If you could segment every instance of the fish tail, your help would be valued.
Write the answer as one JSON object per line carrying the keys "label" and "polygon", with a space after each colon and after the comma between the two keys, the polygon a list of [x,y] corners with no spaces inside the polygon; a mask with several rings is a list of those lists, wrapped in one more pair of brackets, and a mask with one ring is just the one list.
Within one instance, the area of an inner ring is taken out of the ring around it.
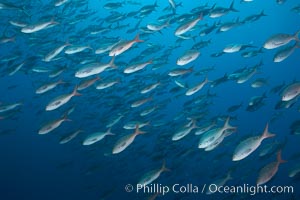
{"label": "fish tail", "polygon": [[236,127],[234,127],[229,124],[230,118],[231,117],[227,117],[225,124],[224,123],[224,128],[227,129],[236,129]]}
{"label": "fish tail", "polygon": [[170,169],[166,167],[166,162],[167,161],[163,160],[163,164],[161,169],[162,173],[164,171],[172,171]]}
{"label": "fish tail", "polygon": [[116,69],[117,67],[114,62],[115,60],[115,55],[114,55],[111,60],[109,64],[111,67]]}
{"label": "fish tail", "polygon": [[198,122],[194,119],[192,119],[192,127],[195,128],[199,128],[201,127],[197,126],[196,122]]}
{"label": "fish tail", "polygon": [[140,40],[139,35],[139,33],[135,36],[134,41],[137,42],[144,42],[144,40]]}
{"label": "fish tail", "polygon": [[276,136],[275,134],[269,132],[268,129],[269,125],[268,124],[268,122],[266,126],[263,134],[262,137],[264,139]]}
{"label": "fish tail", "polygon": [[74,95],[72,96],[80,96],[83,95],[77,92],[78,88],[78,85],[76,85],[74,89],[72,94]]}
{"label": "fish tail", "polygon": [[68,113],[66,112],[63,116],[63,121],[72,121],[72,120],[68,118]]}
{"label": "fish tail", "polygon": [[66,82],[61,79],[56,83],[61,84],[65,84]]}
{"label": "fish tail", "polygon": [[234,0],[233,0],[231,4],[229,9],[234,12],[240,12],[238,10],[234,8]]}
{"label": "fish tail", "polygon": [[107,130],[107,134],[105,135],[113,135],[111,136],[115,135],[115,134],[111,132],[111,127]]}
{"label": "fish tail", "polygon": [[203,13],[202,11],[198,17],[199,20],[202,20],[203,18]]}
{"label": "fish tail", "polygon": [[260,16],[267,16],[264,12],[264,10],[262,10],[260,14]]}
{"label": "fish tail", "polygon": [[[298,42],[300,42],[299,36],[300,32],[300,30],[296,32],[294,36],[295,40]],[[297,45],[298,45],[298,44],[297,43]]]}
{"label": "fish tail", "polygon": [[135,133],[137,135],[147,133],[145,132],[140,130],[139,128],[139,124],[136,124]]}
{"label": "fish tail", "polygon": [[286,160],[282,160],[281,154],[282,152],[280,149],[277,153],[277,162],[279,163],[283,163],[288,162]]}

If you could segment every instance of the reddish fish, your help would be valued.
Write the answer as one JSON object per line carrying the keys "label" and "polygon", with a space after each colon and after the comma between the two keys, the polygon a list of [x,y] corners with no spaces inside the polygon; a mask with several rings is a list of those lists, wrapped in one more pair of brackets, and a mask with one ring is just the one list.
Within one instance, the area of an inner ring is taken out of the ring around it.
{"label": "reddish fish", "polygon": [[288,161],[282,160],[281,155],[281,149],[277,154],[277,161],[270,163],[264,167],[260,170],[258,179],[257,180],[257,185],[261,185],[266,183],[270,180],[271,180],[273,176],[277,173],[279,165]]}
{"label": "reddish fish", "polygon": [[125,41],[119,43],[113,47],[109,53],[109,56],[116,56],[121,54],[133,46],[133,44],[140,42],[142,42],[144,41],[139,39],[139,34],[137,34],[135,38],[133,40]]}

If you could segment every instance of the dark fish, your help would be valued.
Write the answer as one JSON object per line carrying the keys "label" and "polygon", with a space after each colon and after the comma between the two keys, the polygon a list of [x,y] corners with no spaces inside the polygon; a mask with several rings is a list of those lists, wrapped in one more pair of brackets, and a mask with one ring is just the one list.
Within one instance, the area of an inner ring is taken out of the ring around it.
{"label": "dark fish", "polygon": [[228,112],[234,112],[241,108],[243,104],[243,102],[241,102],[241,103],[237,105],[233,105],[228,108],[227,111]]}

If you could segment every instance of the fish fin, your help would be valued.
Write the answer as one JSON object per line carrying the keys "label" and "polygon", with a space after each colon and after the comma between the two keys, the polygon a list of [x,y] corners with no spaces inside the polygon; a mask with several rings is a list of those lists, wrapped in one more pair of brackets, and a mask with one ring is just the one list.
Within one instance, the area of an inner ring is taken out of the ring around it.
{"label": "fish fin", "polygon": [[277,162],[279,163],[283,163],[288,162],[286,160],[282,160],[281,154],[282,152],[280,149],[277,153]]}
{"label": "fish fin", "polygon": [[234,0],[233,0],[231,4],[229,9],[234,12],[240,12],[238,10],[234,8]]}
{"label": "fish fin", "polygon": [[227,129],[236,129],[236,127],[234,127],[229,124],[230,118],[231,117],[227,117],[226,122],[225,120],[224,128]]}
{"label": "fish fin", "polygon": [[161,169],[162,173],[164,171],[172,171],[170,169],[166,168],[166,162],[167,161],[163,160],[163,164]]}
{"label": "fish fin", "polygon": [[65,113],[63,117],[63,121],[71,121],[73,120],[69,119],[67,113]]}
{"label": "fish fin", "polygon": [[56,83],[61,84],[65,84],[66,82],[61,79]]}
{"label": "fish fin", "polygon": [[233,179],[232,174],[231,176],[232,172],[231,169],[227,174],[226,179],[229,180]]}
{"label": "fish fin", "polygon": [[[300,30],[298,31],[294,34],[295,41],[296,40],[298,43],[300,41],[299,37],[300,31]],[[296,45],[299,46],[298,44]]]}
{"label": "fish fin", "polygon": [[192,119],[192,126],[193,130],[195,128],[200,128],[199,125],[198,127],[196,123],[198,122],[194,119]]}
{"label": "fish fin", "polygon": [[202,20],[203,18],[203,13],[202,11],[198,17],[199,20]]}
{"label": "fish fin", "polygon": [[106,134],[107,133],[106,135],[113,135],[111,136],[115,135],[115,134],[111,132],[111,127],[107,130]]}
{"label": "fish fin", "polygon": [[270,138],[276,136],[276,135],[269,132],[268,129],[269,126],[268,123],[267,123],[264,131],[262,137],[263,139]]}
{"label": "fish fin", "polygon": [[77,92],[78,88],[78,85],[76,85],[76,86],[73,91],[73,93],[72,91],[73,96],[80,96],[83,95]]}
{"label": "fish fin", "polygon": [[135,36],[134,41],[137,42],[144,42],[144,40],[140,40],[139,35],[139,33]]}
{"label": "fish fin", "polygon": [[260,16],[267,16],[264,12],[264,10],[262,10],[260,14]]}
{"label": "fish fin", "polygon": [[114,55],[111,60],[109,64],[112,68],[116,69],[117,67],[114,62],[115,60],[115,55]]}
{"label": "fish fin", "polygon": [[136,134],[137,135],[147,133],[145,132],[140,130],[139,128],[139,124],[136,124],[136,126],[134,134]]}

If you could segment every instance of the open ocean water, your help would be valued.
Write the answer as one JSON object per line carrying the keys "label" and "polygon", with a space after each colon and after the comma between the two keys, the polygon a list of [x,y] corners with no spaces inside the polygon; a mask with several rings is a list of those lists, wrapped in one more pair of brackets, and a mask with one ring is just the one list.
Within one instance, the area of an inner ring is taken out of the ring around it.
{"label": "open ocean water", "polygon": [[83,200],[146,199],[187,200],[200,199],[257,200],[261,199],[300,200],[300,101],[299,39],[300,23],[300,5],[298,0],[211,0],[156,0],[103,1],[99,0],[40,0],[24,1],[0,0],[0,156],[0,200]]}

